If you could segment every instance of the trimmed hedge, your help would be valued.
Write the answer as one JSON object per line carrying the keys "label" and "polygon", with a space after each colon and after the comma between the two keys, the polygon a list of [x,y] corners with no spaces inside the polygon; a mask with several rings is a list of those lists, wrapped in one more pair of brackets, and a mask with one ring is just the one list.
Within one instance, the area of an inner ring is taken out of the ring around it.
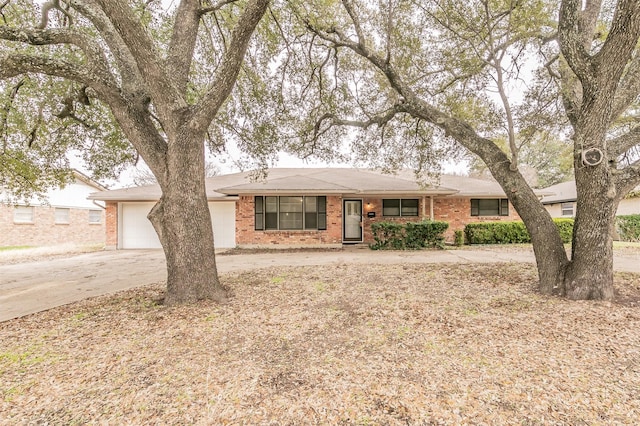
{"label": "trimmed hedge", "polygon": [[[474,223],[466,225],[464,230],[467,242],[470,244],[502,244],[531,243],[531,238],[523,222],[518,221],[516,222],[488,222]],[[573,219],[553,219],[559,231],[563,242],[568,243],[572,241],[573,225]]]}
{"label": "trimmed hedge", "polygon": [[393,222],[376,222],[371,225],[374,241],[370,248],[376,250],[396,250],[419,249],[427,247],[444,247],[444,233],[449,226],[447,222],[431,221],[423,221],[421,222],[408,222],[404,224]]}
{"label": "trimmed hedge", "polygon": [[617,216],[616,219],[617,230],[621,240],[623,241],[640,242],[640,214],[636,214],[634,215],[625,215]]}

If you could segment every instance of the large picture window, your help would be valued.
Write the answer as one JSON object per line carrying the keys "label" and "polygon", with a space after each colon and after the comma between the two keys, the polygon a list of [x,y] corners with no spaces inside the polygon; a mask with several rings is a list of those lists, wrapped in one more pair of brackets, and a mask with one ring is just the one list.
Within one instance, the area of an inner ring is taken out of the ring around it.
{"label": "large picture window", "polygon": [[509,216],[509,204],[507,199],[471,199],[471,216]]}
{"label": "large picture window", "polygon": [[383,209],[383,216],[418,216],[419,210],[419,199],[382,199]]}
{"label": "large picture window", "polygon": [[326,229],[326,196],[255,196],[255,230],[322,230]]}

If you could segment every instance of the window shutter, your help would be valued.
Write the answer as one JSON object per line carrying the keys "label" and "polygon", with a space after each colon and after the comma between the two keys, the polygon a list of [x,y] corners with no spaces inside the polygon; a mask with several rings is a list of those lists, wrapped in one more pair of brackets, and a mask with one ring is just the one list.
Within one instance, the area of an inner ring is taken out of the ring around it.
{"label": "window shutter", "polygon": [[509,216],[509,203],[508,199],[501,199],[501,204],[500,215],[503,216]]}
{"label": "window shutter", "polygon": [[317,199],[318,221],[317,226],[318,224],[318,230],[327,230],[326,209],[326,196],[318,196]]}
{"label": "window shutter", "polygon": [[471,199],[471,216],[479,216],[479,199]]}
{"label": "window shutter", "polygon": [[261,196],[255,196],[255,230],[264,230],[264,198]]}

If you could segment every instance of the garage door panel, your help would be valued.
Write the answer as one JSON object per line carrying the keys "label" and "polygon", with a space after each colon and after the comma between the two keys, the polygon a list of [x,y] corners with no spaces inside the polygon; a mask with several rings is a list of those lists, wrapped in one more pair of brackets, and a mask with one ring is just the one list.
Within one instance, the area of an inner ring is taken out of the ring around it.
{"label": "garage door panel", "polygon": [[122,203],[122,248],[127,249],[158,248],[162,247],[154,228],[147,216],[155,203]]}
{"label": "garage door panel", "polygon": [[[152,225],[147,216],[155,203],[151,202],[141,202],[139,203],[122,203],[121,217],[122,219],[122,241],[121,248],[126,249],[162,248],[159,239]],[[214,239],[216,248],[230,248],[235,247],[235,202],[210,202],[209,206],[212,224],[214,232]]]}
{"label": "garage door panel", "polygon": [[232,248],[236,246],[235,231],[235,202],[210,202],[209,206],[214,234],[214,242],[216,248]]}

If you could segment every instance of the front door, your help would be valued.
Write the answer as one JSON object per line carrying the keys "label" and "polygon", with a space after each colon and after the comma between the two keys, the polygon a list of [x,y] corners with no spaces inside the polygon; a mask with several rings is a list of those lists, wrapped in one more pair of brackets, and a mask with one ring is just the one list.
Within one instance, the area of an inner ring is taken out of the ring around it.
{"label": "front door", "polygon": [[346,242],[362,242],[362,200],[344,200],[343,205],[343,240]]}

